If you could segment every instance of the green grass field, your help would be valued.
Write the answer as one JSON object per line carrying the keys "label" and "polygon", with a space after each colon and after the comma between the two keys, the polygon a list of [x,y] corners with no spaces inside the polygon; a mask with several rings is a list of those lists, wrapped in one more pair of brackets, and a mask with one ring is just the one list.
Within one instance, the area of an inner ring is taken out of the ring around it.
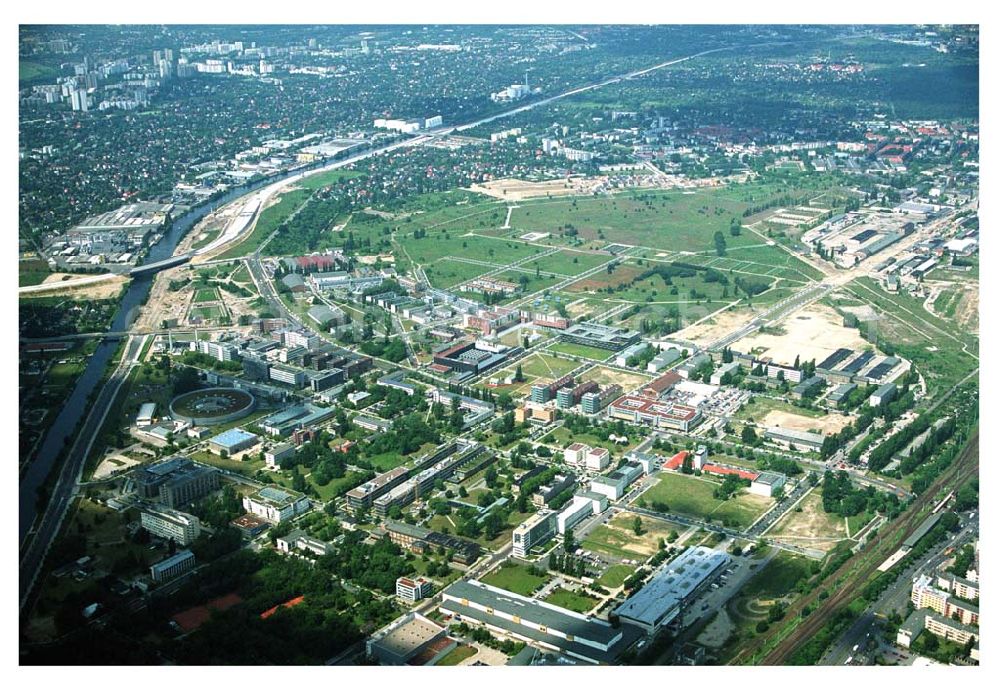
{"label": "green grass field", "polygon": [[542,248],[518,242],[474,236],[466,236],[450,233],[448,240],[441,233],[429,233],[426,237],[418,239],[408,236],[402,236],[397,239],[399,247],[396,252],[419,264],[429,264],[443,257],[449,256],[457,256],[484,262],[498,266],[505,265],[541,252]]}
{"label": "green grass field", "polygon": [[224,311],[220,306],[212,305],[208,305],[204,306],[199,306],[190,308],[189,317],[192,318],[199,317],[206,320],[216,320],[224,316]]}
{"label": "green grass field", "polygon": [[218,301],[218,294],[216,288],[212,287],[197,289],[194,295],[193,302],[197,303],[212,302]]}
{"label": "green grass field", "polygon": [[622,585],[624,582],[634,571],[631,567],[624,565],[612,565],[597,579],[597,583],[608,588],[616,588]]}
{"label": "green grass field", "polygon": [[435,287],[446,289],[455,286],[491,271],[493,267],[454,261],[447,258],[442,258],[424,267],[424,272]]}
{"label": "green grass field", "polygon": [[652,502],[660,502],[668,506],[669,512],[708,520],[721,521],[727,526],[742,529],[746,527],[773,505],[772,498],[750,494],[743,490],[729,500],[721,501],[712,496],[718,485],[707,477],[695,477],[666,472],[660,474],[660,482],[640,497],[648,504]]}
{"label": "green grass field", "polygon": [[581,365],[578,361],[556,357],[543,353],[535,353],[521,362],[522,371],[526,379],[547,378],[557,379],[573,371]]}
{"label": "green grass field", "polygon": [[478,653],[477,649],[466,644],[460,644],[435,664],[436,666],[452,666],[457,665],[468,658]]}
{"label": "green grass field", "polygon": [[781,550],[767,565],[762,571],[757,573],[743,586],[741,593],[748,597],[769,598],[779,598],[791,592],[799,581],[810,576],[814,561],[804,557]]}
{"label": "green grass field", "polygon": [[528,566],[509,562],[480,579],[484,583],[522,595],[529,596],[546,582],[546,576],[536,576],[528,572]]}
{"label": "green grass field", "polygon": [[744,404],[734,416],[736,419],[757,422],[773,410],[781,411],[790,414],[808,417],[817,417],[825,415],[823,410],[804,408],[772,398],[760,396],[753,396],[753,403]]}
{"label": "green grass field", "polygon": [[225,470],[233,471],[245,475],[250,475],[254,473],[265,465],[263,459],[259,458],[248,460],[240,461],[223,457],[212,453],[208,451],[201,451],[193,453],[191,458],[196,461]]}
{"label": "green grass field", "polygon": [[40,259],[25,259],[19,261],[19,287],[35,285],[42,283],[51,273],[46,262]]}
{"label": "green grass field", "polygon": [[43,63],[25,60],[19,60],[19,81],[24,82],[40,81],[48,79],[52,79],[59,74],[59,70]]}
{"label": "green grass field", "polygon": [[607,350],[569,342],[556,342],[547,348],[548,351],[555,353],[561,353],[598,361],[604,361],[611,357],[615,352]]}
{"label": "green grass field", "polygon": [[588,596],[582,596],[559,586],[545,600],[545,602],[568,609],[569,610],[581,613],[585,613],[595,607],[599,602],[598,600]]}
{"label": "green grass field", "polygon": [[253,232],[240,243],[220,255],[219,259],[230,259],[246,256],[252,253],[290,216],[311,196],[311,190],[293,190],[279,196],[279,202],[268,207],[261,212],[254,227]]}
{"label": "green grass field", "polygon": [[611,197],[566,199],[526,202],[511,216],[511,226],[520,234],[530,231],[552,232],[553,226],[573,225],[581,240],[603,239],[607,241],[665,249],[689,251],[712,249],[714,231],[722,230],[730,247],[762,242],[759,237],[745,230],[739,237],[731,237],[727,231],[731,221],[740,218],[748,203],[739,199],[740,191],[728,188],[713,188],[690,192],[674,191],[653,191],[621,194]]}
{"label": "green grass field", "polygon": [[603,253],[590,253],[568,250],[564,250],[555,254],[544,256],[526,263],[524,267],[533,269],[537,266],[540,271],[572,276],[583,272],[601,265],[612,259],[611,255]]}
{"label": "green grass field", "polygon": [[625,549],[624,545],[631,539],[631,535],[625,531],[606,525],[600,525],[590,532],[586,538],[579,545],[586,550],[624,560],[645,561],[651,554],[644,554]]}

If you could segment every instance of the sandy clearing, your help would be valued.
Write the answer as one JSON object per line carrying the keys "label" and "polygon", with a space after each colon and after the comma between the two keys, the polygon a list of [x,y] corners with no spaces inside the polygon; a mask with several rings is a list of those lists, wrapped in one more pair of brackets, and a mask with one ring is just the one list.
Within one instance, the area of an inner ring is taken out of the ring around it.
{"label": "sandy clearing", "polygon": [[833,308],[820,304],[812,304],[782,321],[783,334],[757,333],[743,338],[732,345],[733,350],[751,354],[755,349],[759,357],[769,357],[777,363],[791,365],[797,356],[803,361],[814,360],[819,362],[840,347],[858,350],[872,346],[864,341],[857,329],[843,327],[841,316]]}
{"label": "sandy clearing", "polygon": [[130,280],[128,277],[114,274],[86,275],[74,275],[68,280],[63,281],[62,276],[67,274],[52,274],[42,284],[19,289],[19,296],[24,298],[57,296],[75,299],[106,299],[117,296]]}
{"label": "sandy clearing", "polygon": [[824,513],[822,506],[822,497],[814,490],[801,501],[801,511],[792,510],[774,526],[765,538],[788,541],[804,547],[827,552],[833,549],[839,541],[846,538],[846,523],[844,519]]}
{"label": "sandy clearing", "polygon": [[808,417],[777,410],[772,410],[765,415],[759,424],[768,427],[778,426],[791,429],[802,430],[820,430],[826,435],[838,433],[844,427],[851,422],[851,417],[833,413],[820,417]]}
{"label": "sandy clearing", "polygon": [[587,371],[580,376],[580,381],[587,381],[592,380],[596,382],[602,387],[612,384],[616,384],[620,385],[625,393],[628,393],[648,382],[650,380],[646,376],[622,371],[617,371],[601,366],[597,366]]}
{"label": "sandy clearing", "polygon": [[758,313],[745,307],[723,311],[705,322],[689,326],[676,333],[673,336],[699,345],[712,342],[729,334],[739,329],[745,325]]}
{"label": "sandy clearing", "polygon": [[602,183],[602,178],[590,178],[579,177],[567,179],[558,179],[547,181],[535,182],[516,179],[501,179],[471,186],[470,190],[492,197],[504,200],[517,201],[549,196],[586,195],[591,193],[595,187]]}

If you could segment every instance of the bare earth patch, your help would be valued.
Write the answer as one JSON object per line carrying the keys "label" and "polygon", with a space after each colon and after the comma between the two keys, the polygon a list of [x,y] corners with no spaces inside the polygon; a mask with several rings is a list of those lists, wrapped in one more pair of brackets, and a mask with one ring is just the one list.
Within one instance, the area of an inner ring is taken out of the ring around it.
{"label": "bare earth patch", "polygon": [[580,177],[537,182],[514,179],[502,179],[470,186],[472,191],[487,195],[498,199],[516,201],[549,196],[588,195],[603,181],[599,178],[585,178]]}
{"label": "bare earth patch", "polygon": [[812,360],[821,361],[840,347],[857,350],[870,347],[861,337],[858,329],[843,327],[841,316],[829,306],[814,303],[782,321],[783,334],[757,333],[746,337],[731,345],[734,350],[747,353],[758,349],[758,356],[769,356],[777,363],[791,365],[797,356],[803,361]]}
{"label": "bare earth patch", "polygon": [[602,387],[612,384],[620,384],[626,394],[639,387],[649,381],[647,377],[639,374],[622,371],[618,371],[602,366],[597,366],[592,369],[587,371],[579,377],[581,381],[588,381],[592,380],[598,383]]}
{"label": "bare earth patch", "polygon": [[738,330],[749,322],[758,313],[745,307],[723,311],[704,322],[688,326],[673,336],[699,345],[712,342]]}
{"label": "bare earth patch", "polygon": [[825,552],[832,550],[840,541],[847,538],[846,523],[843,518],[826,513],[822,506],[822,497],[814,490],[801,503],[802,512],[791,509],[768,533],[765,537]]}
{"label": "bare earth patch", "polygon": [[845,426],[851,422],[851,417],[833,413],[823,416],[816,417],[802,416],[778,410],[772,410],[765,415],[759,424],[768,427],[781,427],[799,430],[820,430],[826,435],[839,433]]}

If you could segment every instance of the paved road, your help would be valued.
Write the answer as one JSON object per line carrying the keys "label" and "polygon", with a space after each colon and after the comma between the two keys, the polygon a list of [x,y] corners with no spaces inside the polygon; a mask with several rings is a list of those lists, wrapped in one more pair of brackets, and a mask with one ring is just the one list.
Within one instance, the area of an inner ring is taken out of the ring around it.
{"label": "paved road", "polygon": [[78,483],[91,448],[116,397],[133,366],[137,363],[148,336],[130,338],[127,342],[120,363],[99,393],[58,473],[58,478],[51,490],[46,508],[36,519],[21,548],[19,589],[20,593],[19,609],[23,609],[49,550],[56,537],[68,509],[77,492]]}
{"label": "paved road", "polygon": [[823,665],[844,665],[849,657],[857,654],[853,647],[859,644],[859,651],[864,652],[870,633],[872,643],[877,642],[882,626],[876,615],[887,615],[893,612],[903,613],[908,602],[913,578],[925,573],[931,572],[948,557],[945,552],[950,548],[957,548],[973,540],[978,534],[978,514],[974,514],[971,520],[964,513],[962,530],[953,539],[952,535],[933,547],[912,567],[901,573],[898,579],[884,591],[828,650],[818,664]]}

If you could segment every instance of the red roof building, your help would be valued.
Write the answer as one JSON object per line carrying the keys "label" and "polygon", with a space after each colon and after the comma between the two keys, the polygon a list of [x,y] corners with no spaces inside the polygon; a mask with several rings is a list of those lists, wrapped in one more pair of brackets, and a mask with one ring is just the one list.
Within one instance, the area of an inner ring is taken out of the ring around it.
{"label": "red roof building", "polygon": [[757,479],[760,473],[754,473],[749,471],[712,464],[705,464],[701,471],[721,476],[730,475],[736,475],[752,482]]}

